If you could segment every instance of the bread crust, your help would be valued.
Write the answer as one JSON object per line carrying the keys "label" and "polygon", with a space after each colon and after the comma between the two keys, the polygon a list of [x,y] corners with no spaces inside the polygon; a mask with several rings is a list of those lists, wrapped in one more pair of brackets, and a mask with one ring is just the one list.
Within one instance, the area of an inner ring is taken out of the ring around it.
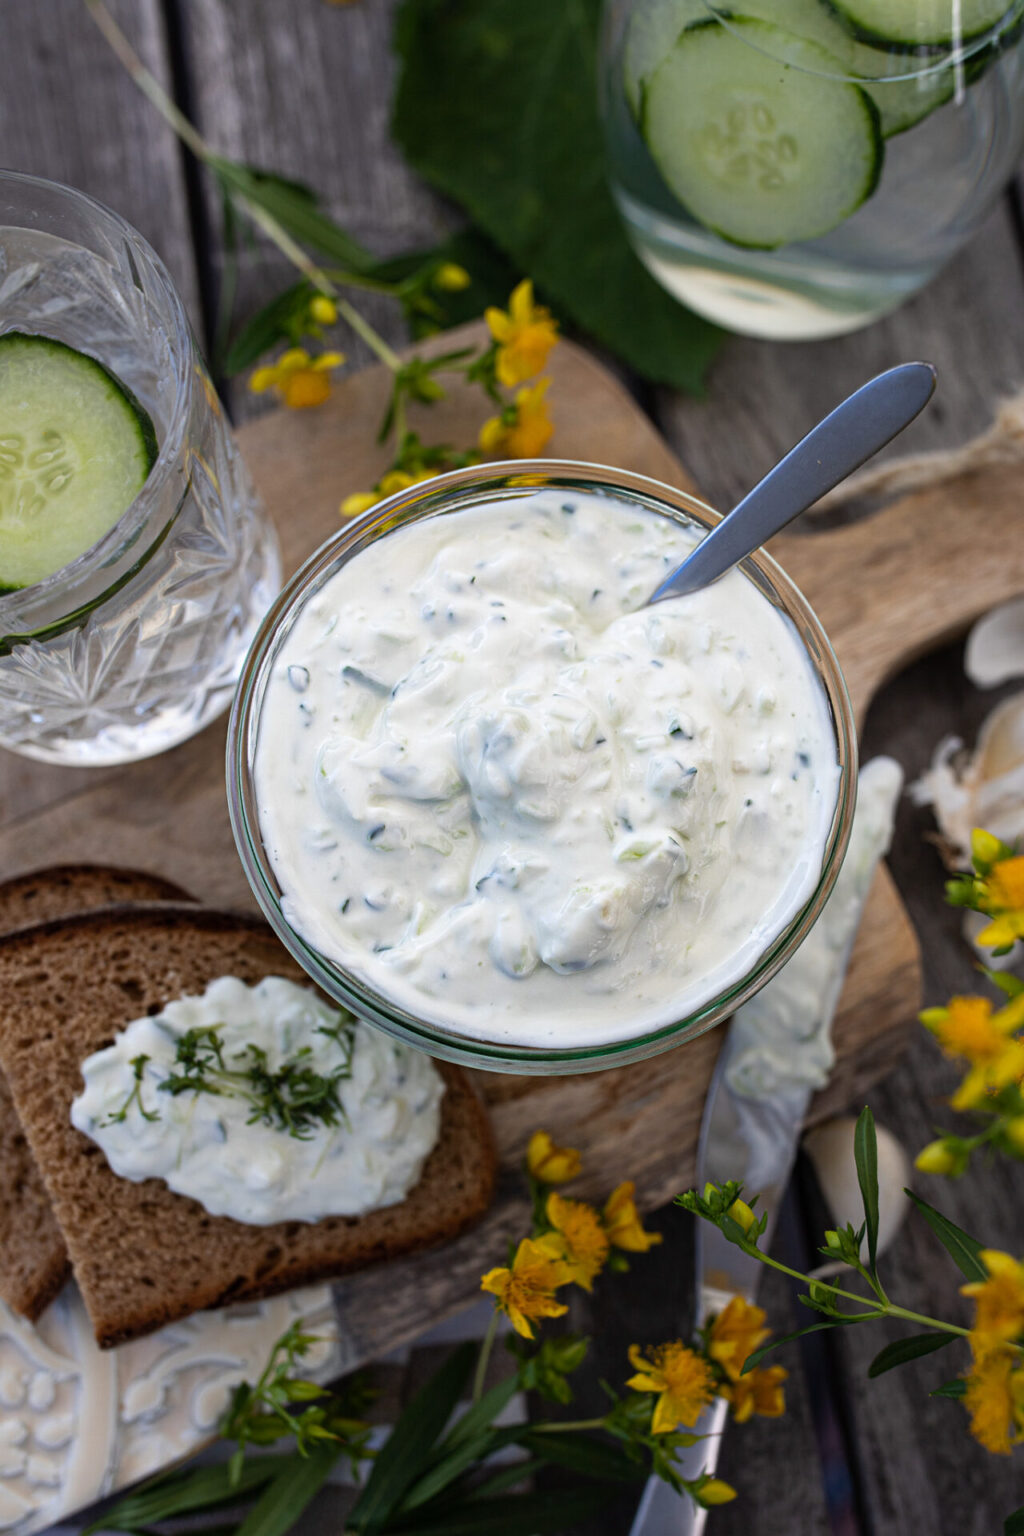
{"label": "bread crust", "polygon": [[135,1018],[159,1010],[175,997],[201,992],[217,975],[232,974],[251,984],[272,973],[311,986],[309,979],[263,922],[248,917],[164,904],[156,908],[117,908],[47,923],[0,939],[0,1056],[27,1136],[67,1243],[76,1277],[99,1342],[104,1348],[141,1335],[198,1310],[266,1296],[449,1240],[482,1216],[492,1197],[497,1161],[488,1119],[467,1073],[440,1062],[446,1084],[439,1139],[417,1185],[402,1203],[364,1215],[256,1227],[209,1215],[201,1205],[152,1178],[136,1184],[114,1175],[97,1146],[70,1124],[70,1104],[81,1088],[80,1063]]}
{"label": "bread crust", "polygon": [[[72,1272],[66,1245],[33,1156],[24,1135],[6,1080],[0,1071],[0,1297],[17,1312],[34,1322],[61,1290]],[[173,901],[179,904],[193,900],[185,890],[160,876],[114,866],[68,864],[27,871],[0,884],[0,933],[7,933],[84,910],[137,901]]]}

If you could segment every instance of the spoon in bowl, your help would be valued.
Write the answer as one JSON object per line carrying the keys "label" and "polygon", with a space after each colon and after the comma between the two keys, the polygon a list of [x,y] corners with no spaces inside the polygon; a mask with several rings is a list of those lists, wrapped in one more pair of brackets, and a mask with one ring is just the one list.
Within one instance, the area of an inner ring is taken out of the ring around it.
{"label": "spoon in bowl", "polygon": [[648,603],[694,592],[714,582],[863,464],[905,428],[926,405],[936,386],[936,371],[930,363],[911,362],[886,370],[854,392],[807,434],[697,545],[682,563],[654,592]]}

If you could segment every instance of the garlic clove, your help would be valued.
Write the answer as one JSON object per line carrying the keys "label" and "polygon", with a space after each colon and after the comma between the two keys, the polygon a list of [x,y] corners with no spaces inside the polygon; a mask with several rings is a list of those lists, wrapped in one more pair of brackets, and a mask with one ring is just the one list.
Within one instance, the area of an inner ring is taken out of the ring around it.
{"label": "garlic clove", "polygon": [[[856,1229],[864,1220],[863,1205],[857,1175],[854,1151],[855,1117],[842,1115],[813,1128],[805,1134],[802,1145],[810,1158],[834,1225],[841,1228],[850,1223]],[[880,1255],[892,1242],[909,1212],[910,1202],[904,1191],[911,1178],[911,1161],[899,1140],[883,1126],[876,1126],[879,1197],[879,1225],[877,1251]]]}
{"label": "garlic clove", "polygon": [[972,627],[966,644],[964,668],[969,679],[978,687],[991,688],[1016,676],[1024,676],[1024,597],[1018,597],[990,611]]}
{"label": "garlic clove", "polygon": [[992,710],[981,727],[974,752],[965,758],[958,738],[946,738],[937,749],[930,768],[911,786],[911,796],[917,804],[931,804],[942,835],[966,868],[970,862],[970,835],[973,827],[984,827],[1010,845],[1024,838],[1024,691],[1010,696]]}

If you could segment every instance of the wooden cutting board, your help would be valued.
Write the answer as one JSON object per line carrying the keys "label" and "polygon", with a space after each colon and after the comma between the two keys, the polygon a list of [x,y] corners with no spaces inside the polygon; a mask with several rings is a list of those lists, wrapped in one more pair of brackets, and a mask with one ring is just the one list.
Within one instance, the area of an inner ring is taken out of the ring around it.
{"label": "wooden cutting board", "polygon": [[[385,1320],[378,1281],[357,1275],[343,1285],[353,1361],[413,1334],[473,1291],[482,1265],[523,1220],[515,1171],[530,1132],[539,1125],[582,1150],[586,1167],[579,1193],[601,1195],[624,1177],[635,1178],[643,1206],[661,1204],[691,1180],[699,1117],[722,1035],[714,1030],[669,1054],[629,1067],[584,1076],[546,1079],[481,1074],[506,1175],[486,1229],[441,1252],[391,1267]],[[984,609],[1024,589],[1024,521],[1014,472],[1000,470],[908,499],[866,522],[832,532],[782,535],[772,550],[808,597],[828,631],[844,669],[859,721],[878,686],[910,660],[961,630]],[[224,722],[168,754],[132,766],[100,771],[52,768],[0,753],[0,878],[52,862],[99,860],[150,869],[183,885],[209,904],[252,910],[255,906],[231,840],[223,784]],[[379,367],[344,380],[326,406],[306,413],[275,412],[240,429],[238,442],[279,529],[288,573],[337,527],[340,498],[374,483],[387,461],[374,441],[390,383]],[[852,1103],[898,1060],[919,1007],[920,973],[914,934],[887,874],[881,871],[856,944],[834,1031],[838,1063],[829,1086],[812,1101],[810,1120],[820,1119]],[[565,341],[552,354],[553,456],[615,464],[693,491],[697,489],[625,389],[584,351]],[[435,441],[472,442],[482,416],[480,395],[458,387],[420,425]],[[446,348],[479,337],[476,326],[440,339]]]}

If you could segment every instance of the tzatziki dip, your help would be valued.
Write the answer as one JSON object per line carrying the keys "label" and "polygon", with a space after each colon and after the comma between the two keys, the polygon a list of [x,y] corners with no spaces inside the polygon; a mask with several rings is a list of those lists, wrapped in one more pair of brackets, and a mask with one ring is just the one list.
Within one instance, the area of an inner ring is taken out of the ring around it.
{"label": "tzatziki dip", "polygon": [[210,1214],[256,1225],[337,1215],[355,1216],[400,1202],[416,1183],[439,1134],[443,1079],[430,1059],[324,1003],[311,989],[271,976],[252,986],[228,975],[211,981],[202,995],[171,1000],[160,1013],[130,1022],[109,1047],[90,1056],[82,1065],[84,1088],[71,1107],[72,1124],[99,1145],[114,1173],[132,1181],[158,1177],[176,1192],[200,1202]]}
{"label": "tzatziki dip", "polygon": [[544,489],[490,500],[400,526],[368,544],[309,595],[293,618],[266,679],[252,772],[261,838],[280,887],[283,916],[304,940],[378,996],[423,1020],[477,1040],[547,1048],[601,1045],[679,1021],[745,977],[812,895],[819,880],[841,781],[828,702],[792,623],[738,570],[699,593],[646,606],[651,593],[695,544],[697,530],[618,496]]}

